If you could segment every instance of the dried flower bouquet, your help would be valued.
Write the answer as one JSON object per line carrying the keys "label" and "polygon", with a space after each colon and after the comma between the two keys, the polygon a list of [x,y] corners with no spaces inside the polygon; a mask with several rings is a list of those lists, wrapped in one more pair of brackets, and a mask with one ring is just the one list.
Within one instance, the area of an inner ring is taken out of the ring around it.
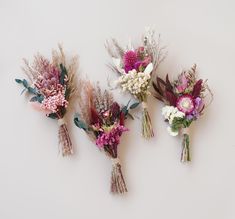
{"label": "dried flower bouquet", "polygon": [[128,105],[121,108],[119,104],[113,100],[112,94],[106,90],[102,92],[98,84],[96,86],[92,85],[89,81],[83,81],[83,86],[82,93],[78,102],[79,106],[79,112],[76,116],[74,120],[76,126],[84,130],[86,133],[101,151],[104,151],[107,156],[111,159],[112,163],[111,186],[111,193],[123,193],[127,192],[126,184],[122,174],[121,165],[120,161],[118,157],[118,148],[122,134],[128,130],[125,126],[124,121],[127,117],[129,110],[134,108],[138,105],[135,103],[129,106]]}
{"label": "dried flower bouquet", "polygon": [[167,74],[165,81],[158,77],[156,78],[156,82],[153,82],[153,86],[156,92],[154,96],[166,105],[162,108],[162,114],[169,125],[167,129],[170,135],[177,136],[180,132],[183,137],[181,159],[182,163],[183,162],[191,161],[190,151],[190,147],[189,128],[193,121],[195,121],[203,114],[205,109],[211,102],[213,98],[212,93],[207,84],[207,80],[198,79],[196,75],[196,64],[190,70],[182,72],[175,81],[171,82],[170,81]]}
{"label": "dried flower bouquet", "polygon": [[120,46],[118,42],[114,39],[110,42],[106,42],[106,47],[109,54],[112,58],[113,62],[110,66],[112,70],[120,75],[117,81],[117,85],[121,87],[123,91],[127,91],[137,99],[141,104],[143,109],[142,114],[142,136],[145,138],[150,138],[154,136],[153,127],[152,129],[151,119],[147,109],[147,97],[151,94],[149,90],[151,85],[151,75],[155,73],[159,65],[164,59],[166,54],[163,47],[160,47],[159,38],[157,41],[153,30],[150,29],[146,31],[143,37],[142,44],[135,48],[130,43],[125,49]]}
{"label": "dried flower bouquet", "polygon": [[61,146],[63,156],[70,155],[73,153],[72,143],[69,134],[66,123],[65,116],[69,110],[69,108],[72,108],[78,90],[76,78],[77,66],[77,57],[75,56],[70,60],[66,60],[65,55],[61,46],[59,44],[59,51],[53,50],[52,53],[52,61],[39,54],[35,55],[33,63],[31,65],[25,58],[24,60],[25,66],[21,68],[28,78],[28,82],[26,79],[15,79],[16,82],[20,84],[24,87],[22,93],[25,91],[32,95],[30,101],[32,105],[35,109],[45,113],[47,117],[58,120],[59,129],[58,133],[59,137],[59,142]]}

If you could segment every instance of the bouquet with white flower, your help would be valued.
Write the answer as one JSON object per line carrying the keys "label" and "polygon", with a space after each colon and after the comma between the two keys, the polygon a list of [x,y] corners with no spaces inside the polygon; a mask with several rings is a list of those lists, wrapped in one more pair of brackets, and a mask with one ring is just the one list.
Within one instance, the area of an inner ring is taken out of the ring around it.
{"label": "bouquet with white flower", "polygon": [[117,85],[119,85],[123,91],[127,91],[135,97],[141,104],[143,109],[142,118],[142,133],[143,137],[148,138],[153,137],[154,135],[150,117],[147,108],[147,97],[151,94],[149,91],[151,83],[151,75],[156,72],[158,66],[164,59],[166,54],[163,47],[160,47],[160,43],[155,38],[155,34],[153,30],[147,30],[143,37],[142,45],[134,48],[131,43],[124,49],[118,43],[114,38],[111,42],[106,42],[106,47],[110,56],[112,57],[113,63],[110,67],[113,71],[118,73],[120,75],[117,81]]}
{"label": "bouquet with white flower", "polygon": [[177,136],[180,132],[183,136],[183,147],[181,155],[181,162],[191,161],[189,143],[189,128],[192,122],[198,119],[203,113],[207,103],[206,97],[208,92],[210,98],[209,103],[212,101],[213,97],[212,93],[209,88],[206,81],[196,79],[196,64],[188,71],[183,71],[178,77],[178,79],[171,83],[167,75],[165,81],[158,77],[155,84],[153,81],[153,86],[156,92],[154,95],[155,97],[166,104],[162,109],[162,114],[169,125],[167,129],[170,135]]}

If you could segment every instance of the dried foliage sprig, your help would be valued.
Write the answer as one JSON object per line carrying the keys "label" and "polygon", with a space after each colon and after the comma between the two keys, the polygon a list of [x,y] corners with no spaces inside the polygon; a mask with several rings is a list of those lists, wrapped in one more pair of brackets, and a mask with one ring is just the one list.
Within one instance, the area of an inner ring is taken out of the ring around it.
{"label": "dried foliage sprig", "polygon": [[73,153],[72,143],[69,134],[66,123],[65,115],[73,108],[74,103],[75,99],[78,94],[78,84],[76,76],[78,64],[76,55],[69,60],[66,60],[62,47],[59,44],[59,51],[53,50],[52,53],[52,61],[39,54],[35,55],[33,63],[31,65],[25,58],[24,61],[25,65],[22,68],[23,72],[27,75],[29,82],[25,79],[15,79],[16,82],[22,85],[24,89],[22,93],[25,91],[32,95],[30,101],[33,107],[38,110],[46,114],[47,117],[58,120],[59,129],[58,133],[59,137],[59,142],[61,146],[63,156],[70,155]]}
{"label": "dried foliage sprig", "polygon": [[122,89],[123,91],[127,91],[135,97],[141,104],[143,109],[142,114],[142,134],[144,138],[149,138],[154,136],[153,127],[152,129],[151,119],[147,109],[147,97],[151,94],[149,90],[151,85],[151,76],[156,73],[156,71],[160,63],[165,59],[166,55],[165,48],[160,46],[160,37],[156,39],[155,33],[152,29],[148,29],[144,35],[142,40],[142,44],[136,48],[133,47],[131,43],[125,48],[122,48],[119,44],[115,39],[106,42],[106,48],[109,54],[112,58],[113,62],[110,66],[112,70],[120,75],[118,80],[116,82]]}
{"label": "dried foliage sprig", "polygon": [[107,156],[111,159],[112,163],[111,186],[111,193],[123,193],[127,192],[127,188],[123,176],[121,168],[121,164],[118,155],[118,146],[120,142],[121,135],[128,130],[125,126],[124,121],[126,119],[130,109],[136,108],[138,104],[136,103],[122,107],[118,103],[114,101],[111,93],[106,90],[103,92],[97,83],[96,87],[88,81],[85,81],[82,83],[83,87],[78,103],[79,107],[79,113],[75,117],[74,122],[76,126],[84,130],[90,138],[102,152],[103,150]]}
{"label": "dried foliage sprig", "polygon": [[206,107],[210,104],[213,99],[213,95],[208,85],[207,84],[207,80],[197,79],[196,70],[196,65],[193,65],[191,69],[187,71],[183,71],[178,77],[175,81],[171,82],[167,74],[165,81],[159,77],[157,77],[155,82],[153,82],[153,86],[156,92],[152,94],[166,105],[162,108],[162,114],[169,125],[167,129],[171,136],[177,136],[180,132],[183,136],[183,147],[181,155],[181,161],[186,162],[191,160],[190,149],[189,128],[192,122],[196,120],[203,114]]}

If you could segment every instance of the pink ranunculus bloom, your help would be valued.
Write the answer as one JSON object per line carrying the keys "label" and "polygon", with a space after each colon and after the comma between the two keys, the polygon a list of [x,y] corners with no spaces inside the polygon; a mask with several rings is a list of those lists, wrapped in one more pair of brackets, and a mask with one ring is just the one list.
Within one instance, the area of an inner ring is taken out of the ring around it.
{"label": "pink ranunculus bloom", "polygon": [[176,105],[179,111],[180,110],[182,112],[186,113],[184,114],[188,114],[192,113],[195,107],[194,101],[192,96],[188,94],[184,95],[183,95],[178,98]]}

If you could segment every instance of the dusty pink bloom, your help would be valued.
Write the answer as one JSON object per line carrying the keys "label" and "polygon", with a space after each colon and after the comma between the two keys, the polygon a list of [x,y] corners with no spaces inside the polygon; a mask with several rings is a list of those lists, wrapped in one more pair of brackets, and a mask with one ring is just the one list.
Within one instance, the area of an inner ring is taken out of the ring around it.
{"label": "dusty pink bloom", "polygon": [[46,96],[54,95],[55,91],[61,90],[62,85],[60,85],[60,80],[59,82],[60,75],[60,71],[57,66],[55,66],[52,64],[49,63],[44,65],[41,64],[40,69],[40,74],[37,79],[35,83],[35,85],[40,92]]}
{"label": "dusty pink bloom", "polygon": [[68,104],[68,102],[65,98],[63,93],[60,91],[61,92],[57,92],[59,93],[53,96],[50,96],[46,98],[42,101],[42,109],[52,111],[54,113],[58,111],[58,107],[64,107],[66,108]]}
{"label": "dusty pink bloom", "polygon": [[181,76],[179,81],[180,83],[177,87],[178,92],[181,93],[187,88],[188,82],[188,81],[185,75],[184,74],[182,75]]}

